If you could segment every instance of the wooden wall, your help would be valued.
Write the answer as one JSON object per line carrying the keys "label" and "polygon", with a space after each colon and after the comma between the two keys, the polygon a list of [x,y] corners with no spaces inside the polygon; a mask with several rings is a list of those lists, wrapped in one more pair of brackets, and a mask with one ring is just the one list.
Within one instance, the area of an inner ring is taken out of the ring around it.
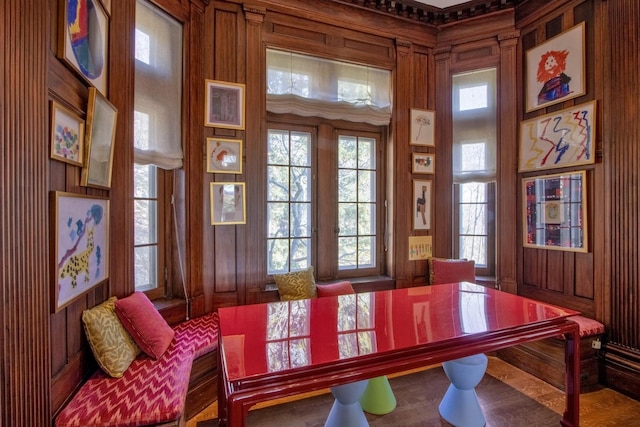
{"label": "wooden wall", "polygon": [[[387,194],[390,208],[389,253],[385,272],[392,278],[382,286],[408,287],[425,283],[426,262],[407,262],[407,237],[414,233],[411,226],[410,166],[412,147],[408,145],[408,114],[411,107],[437,109],[438,168],[434,180],[438,210],[434,215],[434,254],[450,257],[450,156],[447,150],[450,73],[485,65],[498,66],[500,80],[499,218],[497,280],[503,289],[579,309],[606,323],[609,339],[605,354],[607,380],[614,386],[640,397],[640,342],[638,243],[634,236],[639,224],[638,105],[638,50],[640,11],[636,0],[526,0],[514,12],[513,8],[435,28],[417,21],[328,0],[257,0],[247,5],[240,1],[156,0],[185,24],[185,143],[185,167],[174,175],[178,237],[173,243],[173,264],[183,263],[191,316],[227,305],[251,303],[275,298],[275,292],[265,290],[263,211],[250,208],[247,225],[216,227],[209,225],[208,182],[229,179],[229,175],[205,174],[205,142],[208,135],[236,137],[245,140],[244,174],[234,178],[247,183],[248,206],[258,206],[263,199],[265,113],[264,46],[271,45],[350,58],[392,68],[394,81],[394,119],[389,127]],[[123,296],[133,291],[133,267],[132,178],[132,32],[135,0],[112,1],[109,99],[119,110],[113,184],[110,191],[80,187],[80,169],[49,159],[48,101],[56,99],[82,115],[86,114],[87,85],[56,57],[58,1],[3,1],[0,56],[5,76],[2,87],[0,189],[1,222],[0,234],[1,292],[0,335],[4,353],[0,366],[0,427],[45,425],[87,374],[95,367],[81,330],[80,313],[111,295]],[[599,101],[598,161],[588,169],[591,251],[587,255],[521,248],[520,174],[516,173],[518,121],[589,100]],[[54,315],[50,308],[48,192],[54,190],[109,196],[111,203],[112,258],[109,281]],[[574,101],[525,115],[521,91],[524,50],[584,20],[587,25],[587,95]],[[247,127],[244,132],[205,128],[202,124],[204,78],[234,81],[247,84]],[[183,280],[175,268],[171,275],[178,291]],[[184,305],[172,318],[184,318]]]}
{"label": "wooden wall", "polygon": [[[595,298],[596,284],[602,280],[602,271],[593,258],[602,256],[603,214],[602,204],[590,202],[588,206],[588,231],[589,252],[583,253],[527,248],[522,248],[522,223],[518,229],[519,254],[518,293],[523,295],[579,310],[589,316],[596,316]],[[548,5],[537,7],[535,13],[527,9],[520,9],[521,18],[517,23],[521,28],[520,58],[521,56],[520,81],[524,81],[524,57],[527,50],[567,30],[580,22],[585,22],[586,93],[582,96],[525,114],[523,106],[524,102],[523,91],[520,91],[522,98],[519,117],[525,120],[597,99],[596,78],[599,74],[596,68],[596,54],[601,48],[597,35],[596,19],[593,1],[574,0],[565,2],[561,7]],[[602,137],[598,126],[596,139],[597,147],[596,164],[588,167],[555,169],[551,172],[530,173],[518,174],[519,178],[576,170],[587,170],[587,200],[593,201],[594,189],[599,186],[604,178],[602,160]],[[523,218],[521,194],[518,194],[518,202],[516,209],[518,223]],[[536,6],[530,2],[523,8],[532,8]],[[598,104],[598,112],[602,112],[602,105]]]}

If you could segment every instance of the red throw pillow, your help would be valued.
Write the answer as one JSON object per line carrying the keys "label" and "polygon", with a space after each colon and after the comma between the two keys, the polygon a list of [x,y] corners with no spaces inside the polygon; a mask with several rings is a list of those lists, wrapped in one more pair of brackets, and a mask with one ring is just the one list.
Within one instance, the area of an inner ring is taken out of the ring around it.
{"label": "red throw pillow", "polygon": [[175,332],[167,323],[145,294],[141,292],[135,292],[128,297],[116,300],[115,305],[115,311],[119,319],[127,331],[142,351],[154,359],[158,359],[166,351],[174,337]]}
{"label": "red throw pillow", "polygon": [[337,282],[337,283],[321,285],[316,285],[317,292],[317,296],[319,297],[334,296],[350,294],[354,294],[355,292],[352,285],[350,281]]}
{"label": "red throw pillow", "polygon": [[459,259],[448,259],[432,258],[429,260],[430,276],[430,284],[441,284],[461,282],[465,281],[468,282],[475,283],[475,263],[473,260]]}

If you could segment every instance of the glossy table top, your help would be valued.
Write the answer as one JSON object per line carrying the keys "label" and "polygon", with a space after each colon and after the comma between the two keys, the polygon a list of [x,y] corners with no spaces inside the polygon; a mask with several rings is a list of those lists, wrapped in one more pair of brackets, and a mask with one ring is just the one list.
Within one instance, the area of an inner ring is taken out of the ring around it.
{"label": "glossy table top", "polygon": [[220,308],[220,331],[227,379],[231,382],[268,375],[279,372],[302,370],[311,366],[329,365],[346,359],[401,350],[423,345],[442,343],[471,335],[479,337],[498,331],[529,325],[561,320],[577,312],[477,285],[463,282],[453,284],[427,286],[304,300]]}

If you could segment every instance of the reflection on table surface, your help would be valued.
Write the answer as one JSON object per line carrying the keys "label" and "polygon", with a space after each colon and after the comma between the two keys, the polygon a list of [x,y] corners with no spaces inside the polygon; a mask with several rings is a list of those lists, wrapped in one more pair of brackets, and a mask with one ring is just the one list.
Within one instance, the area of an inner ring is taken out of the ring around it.
{"label": "reflection on table surface", "polygon": [[436,343],[472,334],[480,336],[492,332],[569,316],[576,312],[470,283],[427,286],[331,297],[223,308],[219,310],[221,335],[228,380],[233,381],[275,372],[298,369],[314,365],[329,364],[336,361],[369,354],[387,352],[423,344]]}

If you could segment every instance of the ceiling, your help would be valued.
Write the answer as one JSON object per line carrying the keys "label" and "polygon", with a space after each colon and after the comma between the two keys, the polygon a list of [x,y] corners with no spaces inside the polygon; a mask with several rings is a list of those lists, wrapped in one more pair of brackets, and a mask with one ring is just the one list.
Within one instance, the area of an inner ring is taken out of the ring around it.
{"label": "ceiling", "polygon": [[470,0],[415,0],[416,2],[440,8],[446,8],[462,4],[467,2]]}

